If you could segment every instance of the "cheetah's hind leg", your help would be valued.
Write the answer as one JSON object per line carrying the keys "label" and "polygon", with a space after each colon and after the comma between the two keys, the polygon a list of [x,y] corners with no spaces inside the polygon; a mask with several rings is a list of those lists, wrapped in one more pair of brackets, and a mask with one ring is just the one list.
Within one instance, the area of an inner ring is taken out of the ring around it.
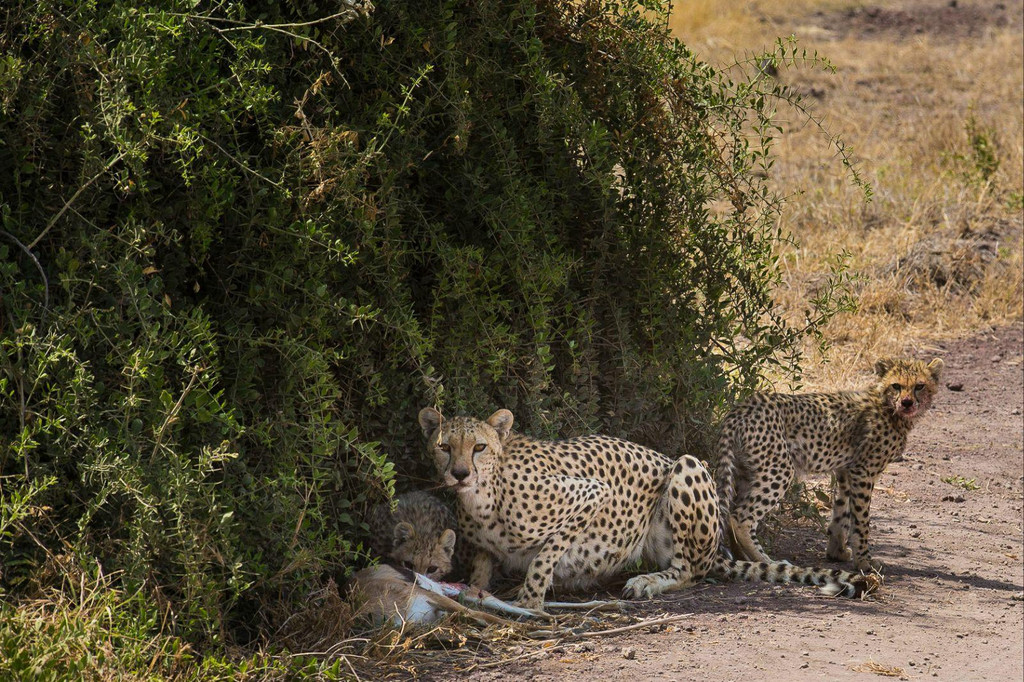
{"label": "cheetah's hind leg", "polygon": [[770,562],[771,560],[756,538],[756,532],[763,518],[773,509],[777,508],[784,494],[794,479],[796,473],[789,453],[776,453],[775,461],[764,461],[765,454],[760,452],[758,461],[748,464],[750,468],[747,484],[734,502],[729,525],[738,547],[737,558],[757,562]]}
{"label": "cheetah's hind leg", "polygon": [[828,542],[826,556],[830,561],[841,562],[849,561],[853,556],[853,552],[848,546],[848,540],[851,522],[850,495],[850,476],[845,470],[835,472],[836,481],[833,496],[833,503],[832,518],[828,530]]}
{"label": "cheetah's hind leg", "polygon": [[669,478],[655,511],[644,544],[644,557],[664,570],[634,577],[625,584],[622,597],[629,599],[649,598],[664,592],[689,586],[706,574],[718,553],[718,502],[710,476],[697,459],[685,455],[673,465],[668,474]]}
{"label": "cheetah's hind leg", "polygon": [[729,534],[737,559],[756,562],[771,562],[770,558],[763,549],[757,539],[752,523],[748,522],[744,523],[738,522],[734,516],[729,521]]}

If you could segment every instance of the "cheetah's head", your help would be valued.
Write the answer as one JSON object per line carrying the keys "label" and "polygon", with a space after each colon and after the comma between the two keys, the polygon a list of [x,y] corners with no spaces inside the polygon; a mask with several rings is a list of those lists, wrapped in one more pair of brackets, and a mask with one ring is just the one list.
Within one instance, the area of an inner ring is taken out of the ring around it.
{"label": "cheetah's head", "polygon": [[879,378],[879,386],[884,396],[887,405],[891,407],[895,415],[908,420],[912,420],[919,416],[931,406],[932,399],[938,387],[938,383],[943,367],[943,361],[937,358],[928,363],[905,359],[887,359],[879,359],[875,366],[875,371]]}
{"label": "cheetah's head", "polygon": [[502,451],[503,443],[510,433],[514,418],[509,410],[501,408],[484,421],[466,417],[456,417],[446,421],[437,410],[427,407],[419,412],[419,423],[428,442],[428,448],[444,484],[461,494],[474,492],[480,484],[486,484],[490,472]]}
{"label": "cheetah's head", "polygon": [[401,522],[395,525],[392,547],[389,557],[391,561],[435,580],[440,579],[452,571],[452,560],[457,534],[451,529],[446,529],[439,535],[417,533],[413,525],[407,522]]}

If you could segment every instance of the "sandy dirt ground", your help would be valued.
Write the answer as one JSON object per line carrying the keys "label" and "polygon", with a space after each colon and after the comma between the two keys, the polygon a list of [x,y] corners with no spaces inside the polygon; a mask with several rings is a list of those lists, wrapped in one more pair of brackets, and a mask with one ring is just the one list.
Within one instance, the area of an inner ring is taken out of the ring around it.
{"label": "sandy dirt ground", "polygon": [[[427,672],[424,678],[471,680],[700,680],[704,682],[753,679],[804,680],[938,679],[943,680],[1021,680],[1024,676],[1024,566],[1022,491],[1024,481],[1024,329],[1015,326],[924,349],[920,355],[942,356],[946,364],[943,386],[931,411],[913,433],[904,460],[891,464],[880,480],[872,506],[873,554],[886,563],[884,584],[877,595],[864,601],[825,598],[812,588],[751,584],[704,585],[629,606],[632,616],[645,618],[688,613],[680,622],[541,649],[537,644],[524,647],[522,658],[501,664],[491,656],[477,662],[490,666],[448,675]],[[801,565],[825,565],[825,535],[810,521],[784,525],[775,542],[774,555]]]}

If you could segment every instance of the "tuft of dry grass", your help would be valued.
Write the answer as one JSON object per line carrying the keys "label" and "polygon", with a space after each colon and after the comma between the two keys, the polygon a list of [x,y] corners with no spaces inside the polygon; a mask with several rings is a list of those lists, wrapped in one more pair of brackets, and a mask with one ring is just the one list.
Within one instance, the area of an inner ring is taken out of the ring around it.
{"label": "tuft of dry grass", "polygon": [[1024,319],[1022,198],[1024,158],[1024,54],[1019,16],[1004,22],[979,3],[959,2],[981,37],[963,38],[965,29],[935,21],[928,6],[906,1],[891,9],[910,19],[901,41],[892,32],[865,33],[862,10],[836,0],[801,0],[797,4],[766,0],[740,5],[719,0],[677,4],[670,24],[678,36],[709,63],[723,67],[771,45],[778,36],[796,35],[801,47],[824,55],[837,67],[834,75],[819,69],[785,70],[777,77],[805,97],[830,133],[839,134],[854,151],[854,161],[875,192],[870,204],[850,180],[822,132],[795,111],[779,108],[779,120],[788,131],[776,141],[777,162],[770,182],[788,199],[781,221],[795,242],[779,248],[785,282],[777,298],[795,321],[829,271],[829,262],[838,254],[847,254],[858,311],[837,316],[824,332],[832,350],[822,357],[809,343],[803,356],[807,382],[812,389],[860,385],[878,356],[902,354],[928,355],[937,341]]}
{"label": "tuft of dry grass", "polygon": [[886,677],[895,677],[901,679],[908,679],[905,669],[894,666],[889,666],[870,660],[862,664],[851,666],[852,670],[858,672],[867,672]]}

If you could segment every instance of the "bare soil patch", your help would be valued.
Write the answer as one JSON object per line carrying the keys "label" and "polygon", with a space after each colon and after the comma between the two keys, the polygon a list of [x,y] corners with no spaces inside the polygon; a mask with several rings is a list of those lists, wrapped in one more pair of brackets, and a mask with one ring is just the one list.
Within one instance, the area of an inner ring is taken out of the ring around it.
{"label": "bare soil patch", "polygon": [[983,37],[990,28],[1020,27],[1021,23],[1021,13],[1018,3],[998,1],[992,2],[966,2],[962,0],[947,0],[943,2],[920,2],[904,4],[898,7],[871,5],[852,7],[831,13],[819,12],[815,15],[821,28],[834,32],[836,37],[866,39],[891,38],[905,39],[924,34],[936,37],[958,40]]}
{"label": "bare soil patch", "polygon": [[[535,643],[523,648],[529,659],[466,672],[423,671],[429,679],[597,680],[630,678],[716,681],[742,679],[828,680],[911,679],[969,680],[1010,680],[1024,677],[1024,506],[1024,327],[1017,325],[930,347],[924,353],[944,358],[946,389],[937,397],[935,407],[913,434],[906,456],[883,473],[874,497],[872,519],[874,555],[886,562],[885,583],[874,599],[855,601],[824,598],[812,589],[752,584],[704,585],[629,607],[634,617],[691,614],[681,622],[596,640],[558,644],[542,651]],[[785,526],[775,542],[774,555],[805,565],[824,565],[825,535],[809,522]],[[498,661],[482,656],[478,662],[493,665]]]}

